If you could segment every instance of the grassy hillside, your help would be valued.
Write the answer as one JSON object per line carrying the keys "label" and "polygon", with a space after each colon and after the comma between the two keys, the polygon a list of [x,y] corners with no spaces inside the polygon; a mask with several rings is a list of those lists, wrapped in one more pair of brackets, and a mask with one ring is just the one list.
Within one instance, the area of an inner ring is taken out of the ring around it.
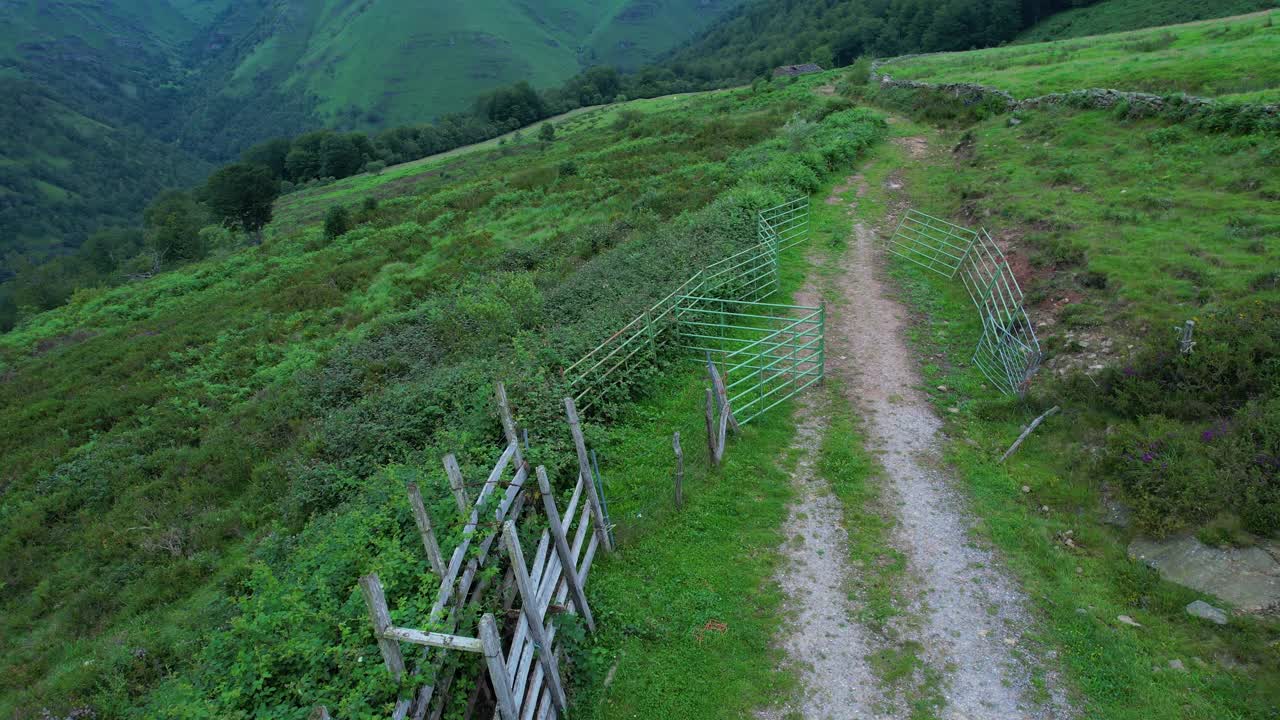
{"label": "grassy hillside", "polygon": [[1240,101],[1274,102],[1280,98],[1280,70],[1275,61],[1280,45],[1280,14],[1264,13],[1184,25],[1052,42],[1011,46],[967,53],[942,54],[905,60],[888,65],[884,71],[895,77],[933,82],[974,82],[999,87],[1021,98],[1082,88],[1101,87],[1161,94],[1182,93]]}
{"label": "grassy hillside", "polygon": [[[1,636],[0,714],[90,706],[101,716],[233,716],[269,706],[271,717],[302,717],[319,700],[352,715],[380,710],[390,695],[378,667],[351,659],[370,652],[352,582],[360,572],[377,569],[396,587],[422,578],[396,488],[408,476],[418,477],[441,512],[449,499],[436,470],[443,451],[457,451],[467,473],[486,461],[497,428],[488,399],[493,378],[508,377],[514,402],[531,428],[555,427],[557,370],[688,273],[689,269],[755,238],[750,209],[814,190],[830,164],[846,163],[879,133],[879,121],[797,86],[671,98],[591,111],[564,121],[550,144],[528,140],[417,165],[412,172],[358,177],[289,200],[263,243],[128,286],[85,293],[0,340],[0,451],[6,458],[0,514]],[[346,204],[359,226],[339,237],[326,238],[314,219],[336,204]],[[822,124],[792,140],[782,128],[796,113]],[[546,450],[563,450],[564,438],[547,439]]]}
{"label": "grassy hillside", "polygon": [[[46,3],[23,0],[8,4],[0,23],[0,82],[11,101],[0,110],[0,196],[0,283],[20,271],[49,290],[35,293],[0,287],[0,327],[8,327],[19,313],[56,306],[75,287],[119,280],[86,273],[74,259],[59,267],[32,267],[74,252],[96,230],[109,226],[137,226],[146,203],[165,189],[195,185],[214,164],[229,161],[254,143],[326,126],[375,129],[393,125],[422,126],[445,114],[467,109],[487,90],[525,80],[545,88],[558,85],[590,64],[605,62],[632,68],[700,29],[734,4],[733,0],[587,3],[571,0],[518,3],[508,0],[431,6],[400,0],[231,3],[224,0],[129,0]],[[581,102],[611,101],[617,90]]]}
{"label": "grassy hillside", "polygon": [[1276,7],[1276,0],[1106,0],[1089,6],[1065,11],[1044,20],[1017,37],[1018,42],[1038,42],[1112,33],[1238,15]]}

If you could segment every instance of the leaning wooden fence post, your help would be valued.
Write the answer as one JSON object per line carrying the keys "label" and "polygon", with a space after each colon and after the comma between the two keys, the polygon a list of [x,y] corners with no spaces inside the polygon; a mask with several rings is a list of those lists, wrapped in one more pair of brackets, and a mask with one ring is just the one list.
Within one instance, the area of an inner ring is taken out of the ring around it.
{"label": "leaning wooden fence post", "polygon": [[451,453],[444,456],[443,463],[449,483],[460,513],[465,516],[471,511],[471,505],[467,495],[462,474],[455,455]]}
{"label": "leaning wooden fence post", "polygon": [[716,466],[719,461],[719,454],[717,448],[714,409],[713,390],[707,387],[705,395],[705,415],[708,449],[709,465]]}
{"label": "leaning wooden fence post", "polygon": [[591,512],[595,521],[595,531],[599,539],[599,544],[611,552],[614,548],[610,538],[599,495],[596,490],[592,471],[573,397],[566,397],[564,401],[568,420],[579,462],[579,471],[588,494]]}
{"label": "leaning wooden fence post", "polygon": [[369,611],[376,638],[387,669],[398,683],[406,669],[398,641],[387,638],[384,634],[392,624],[383,589],[377,574],[373,573],[360,578],[359,585]]}
{"label": "leaning wooden fence post", "polygon": [[[707,357],[707,368],[715,390],[719,408],[721,412],[727,419],[729,428],[736,433],[740,432],[740,427],[729,403],[726,386],[708,352]],[[724,424],[724,418],[721,423]]]}
{"label": "leaning wooden fence post", "polygon": [[681,509],[683,504],[683,484],[684,472],[683,455],[680,440],[680,434],[677,430],[673,436],[673,447],[676,458],[677,465],[674,488],[674,493],[675,505],[677,509]]}
{"label": "leaning wooden fence post", "polygon": [[433,571],[439,577],[444,577],[446,567],[427,512],[424,505],[417,483],[409,482],[407,486],[407,492],[420,534]]}
{"label": "leaning wooden fence post", "polygon": [[538,601],[538,595],[532,584],[514,523],[507,520],[504,524],[503,540],[509,556],[522,602],[521,611],[537,649],[538,660],[543,667],[545,679],[551,691],[553,702],[562,713],[567,707],[567,701],[563,688],[554,649],[546,631],[543,614]]}
{"label": "leaning wooden fence post", "polygon": [[514,445],[516,449],[514,458],[518,468],[523,462],[519,441],[506,392],[504,382],[495,382],[495,393],[505,437],[509,445]]}
{"label": "leaning wooden fence post", "polygon": [[502,720],[518,720],[516,703],[512,693],[510,677],[503,656],[500,638],[493,615],[486,612],[480,622],[480,637],[493,688],[497,699],[497,704]]}
{"label": "leaning wooden fence post", "polygon": [[1027,427],[1024,430],[1012,445],[1002,456],[997,464],[1001,464],[1012,454],[1013,454],[1024,441],[1044,420],[1060,411],[1060,406],[1053,406],[1052,408],[1037,418]]}
{"label": "leaning wooden fence post", "polygon": [[585,621],[589,630],[594,633],[595,629],[594,619],[588,605],[583,586],[577,572],[574,557],[570,549],[545,469],[542,465],[535,470],[549,525],[550,533],[554,541],[555,549],[561,561],[562,572],[575,605]]}

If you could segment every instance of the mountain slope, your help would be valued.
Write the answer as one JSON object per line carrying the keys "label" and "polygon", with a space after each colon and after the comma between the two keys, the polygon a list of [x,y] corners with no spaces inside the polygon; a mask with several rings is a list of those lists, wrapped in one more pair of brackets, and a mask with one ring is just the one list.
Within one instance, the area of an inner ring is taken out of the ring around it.
{"label": "mountain slope", "polygon": [[278,78],[277,85],[316,99],[319,116],[324,122],[357,126],[416,123],[469,107],[473,98],[484,91],[525,79],[540,88],[560,82],[591,64],[602,63],[625,68],[637,66],[704,27],[735,4],[735,0],[614,0],[598,3],[564,0],[532,2],[500,0],[439,4],[386,0],[352,4],[329,0],[273,7],[262,15],[258,27],[269,26],[269,33],[260,33],[251,47],[243,48],[224,92],[244,96],[261,77]]}

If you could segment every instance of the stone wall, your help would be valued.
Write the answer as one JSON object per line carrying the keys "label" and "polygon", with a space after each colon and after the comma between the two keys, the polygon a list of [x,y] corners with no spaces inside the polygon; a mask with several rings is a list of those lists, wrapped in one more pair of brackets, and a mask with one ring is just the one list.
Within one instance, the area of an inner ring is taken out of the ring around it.
{"label": "stone wall", "polygon": [[1103,88],[1093,88],[1050,94],[1019,100],[1009,93],[998,88],[974,83],[934,83],[897,79],[879,70],[885,65],[927,55],[915,54],[874,60],[871,65],[869,81],[883,89],[901,88],[942,93],[969,105],[988,102],[997,107],[1002,105],[1007,112],[1058,106],[1082,109],[1098,109],[1111,110],[1123,107],[1127,117],[1165,116],[1177,121],[1194,120],[1211,121],[1212,129],[1280,132],[1280,104],[1238,103],[1181,94],[1163,95]]}

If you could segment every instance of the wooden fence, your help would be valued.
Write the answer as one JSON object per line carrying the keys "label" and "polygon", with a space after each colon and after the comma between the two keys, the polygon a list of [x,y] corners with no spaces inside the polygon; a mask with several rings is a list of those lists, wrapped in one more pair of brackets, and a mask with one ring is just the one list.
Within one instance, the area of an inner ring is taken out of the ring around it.
{"label": "wooden fence", "polygon": [[[489,683],[477,683],[467,709],[470,718],[485,691],[500,720],[556,719],[566,708],[567,700],[558,662],[564,648],[556,641],[557,626],[547,621],[552,614],[573,613],[594,633],[595,626],[584,588],[598,549],[613,550],[574,401],[566,397],[565,412],[577,457],[577,481],[562,515],[544,467],[532,470],[523,456],[504,387],[497,384],[496,399],[507,442],[474,500],[469,499],[460,467],[452,454],[443,459],[444,471],[464,522],[461,540],[445,562],[433,522],[416,485],[407,485],[407,495],[431,569],[442,578],[424,629],[396,626],[379,576],[367,574],[359,582],[386,670],[399,682],[407,676],[432,678],[428,684],[408,690],[396,701],[393,720],[441,718],[458,665],[444,662],[452,651],[483,655]],[[523,509],[534,487],[540,495],[546,526],[531,554],[527,554],[518,529]],[[459,634],[468,610],[486,610],[470,634]],[[421,647],[410,676],[402,643]],[[481,571],[505,565],[500,586],[495,593],[486,579],[499,575]],[[318,707],[312,717],[329,718],[327,709]]]}

